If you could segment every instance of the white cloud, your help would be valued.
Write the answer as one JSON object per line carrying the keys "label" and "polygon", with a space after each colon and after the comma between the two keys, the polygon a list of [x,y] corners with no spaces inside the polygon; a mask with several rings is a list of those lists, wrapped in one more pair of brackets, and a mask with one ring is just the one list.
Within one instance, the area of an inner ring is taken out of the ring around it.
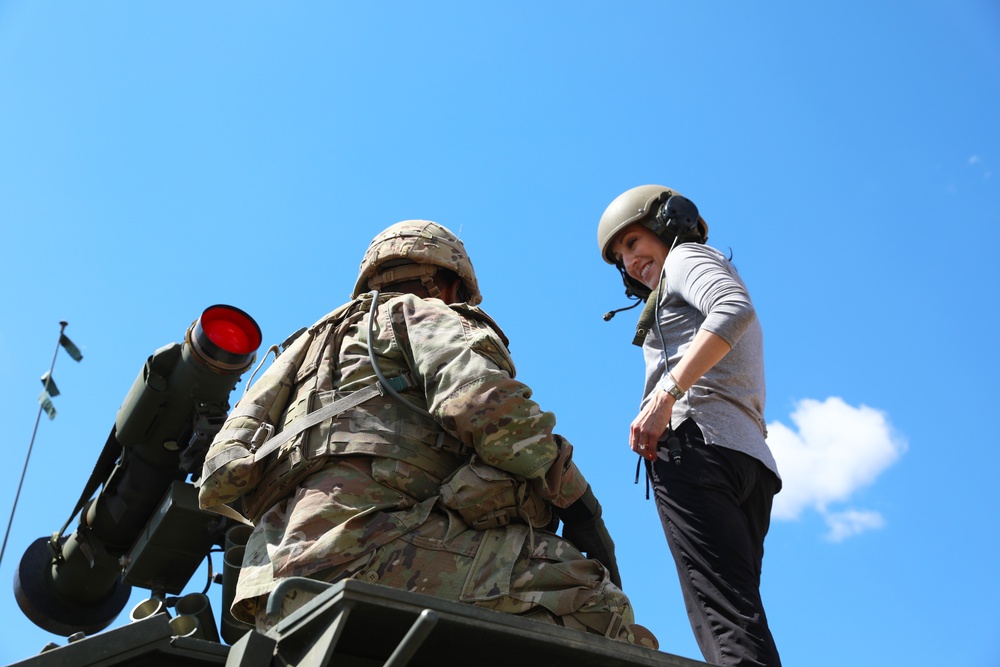
{"label": "white cloud", "polygon": [[829,512],[824,515],[830,530],[826,538],[832,541],[837,542],[870,529],[877,529],[882,527],[885,523],[883,518],[878,512],[858,510],[850,510],[843,512]]}
{"label": "white cloud", "polygon": [[829,504],[848,501],[855,491],[872,483],[886,469],[895,463],[907,448],[906,442],[895,434],[885,414],[868,406],[852,407],[836,396],[822,402],[808,398],[799,402],[791,416],[797,432],[779,422],[769,424],[768,443],[777,461],[783,482],[783,489],[775,498],[772,516],[777,519],[796,519],[805,509],[814,508],[823,515],[830,529],[829,539],[838,541],[867,530],[881,527],[885,522],[877,512],[863,510],[829,511]]}
{"label": "white cloud", "polygon": [[989,180],[992,176],[992,171],[987,168],[980,156],[976,155],[973,155],[968,158],[968,164],[974,167],[974,166],[982,164],[982,176],[984,180]]}

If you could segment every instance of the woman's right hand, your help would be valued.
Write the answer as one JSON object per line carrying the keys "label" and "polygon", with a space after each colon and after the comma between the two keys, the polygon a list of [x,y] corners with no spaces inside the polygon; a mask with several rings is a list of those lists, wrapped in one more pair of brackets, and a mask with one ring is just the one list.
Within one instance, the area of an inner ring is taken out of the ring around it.
{"label": "woman's right hand", "polygon": [[675,399],[664,390],[658,388],[631,424],[629,444],[632,451],[648,461],[656,460],[657,443],[668,427]]}

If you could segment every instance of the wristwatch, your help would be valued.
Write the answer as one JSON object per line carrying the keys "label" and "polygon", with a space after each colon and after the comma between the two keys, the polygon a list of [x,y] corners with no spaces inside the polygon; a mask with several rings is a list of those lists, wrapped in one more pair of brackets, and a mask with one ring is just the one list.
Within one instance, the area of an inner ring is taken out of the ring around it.
{"label": "wristwatch", "polygon": [[685,394],[686,392],[680,389],[672,376],[668,374],[668,379],[670,380],[671,384],[666,388],[666,392],[671,395],[674,399],[679,401]]}

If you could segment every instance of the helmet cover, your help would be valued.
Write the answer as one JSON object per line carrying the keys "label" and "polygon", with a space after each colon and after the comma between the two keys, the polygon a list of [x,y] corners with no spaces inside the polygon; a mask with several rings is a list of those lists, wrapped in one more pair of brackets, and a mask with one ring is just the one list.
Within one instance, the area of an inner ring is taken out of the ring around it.
{"label": "helmet cover", "polygon": [[456,273],[463,284],[469,305],[478,305],[482,299],[474,269],[462,241],[448,229],[437,223],[425,220],[406,220],[390,226],[375,237],[369,246],[360,265],[358,278],[351,296],[355,298],[369,289],[369,280],[391,268],[403,264],[428,265],[448,269]]}

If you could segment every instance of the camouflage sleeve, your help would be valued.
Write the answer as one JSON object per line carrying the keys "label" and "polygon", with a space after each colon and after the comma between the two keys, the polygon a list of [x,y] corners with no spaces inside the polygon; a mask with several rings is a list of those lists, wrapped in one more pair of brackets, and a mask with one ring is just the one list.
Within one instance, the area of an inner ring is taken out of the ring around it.
{"label": "camouflage sleeve", "polygon": [[205,509],[230,503],[243,495],[258,483],[261,471],[250,451],[251,442],[262,423],[277,424],[286,406],[299,366],[312,338],[311,330],[297,338],[249,389],[233,409],[208,451],[199,485],[199,505]]}
{"label": "camouflage sleeve", "polygon": [[379,317],[380,331],[376,336],[376,346],[398,347],[424,387],[429,410],[446,430],[474,449],[485,463],[530,480],[541,497],[559,507],[566,507],[581,496],[587,488],[587,482],[572,460],[572,445],[554,432],[555,416],[542,410],[531,398],[531,388],[514,379],[514,365],[500,334],[490,325],[488,316],[475,317],[473,312],[461,313],[438,301],[404,296],[388,302]]}

